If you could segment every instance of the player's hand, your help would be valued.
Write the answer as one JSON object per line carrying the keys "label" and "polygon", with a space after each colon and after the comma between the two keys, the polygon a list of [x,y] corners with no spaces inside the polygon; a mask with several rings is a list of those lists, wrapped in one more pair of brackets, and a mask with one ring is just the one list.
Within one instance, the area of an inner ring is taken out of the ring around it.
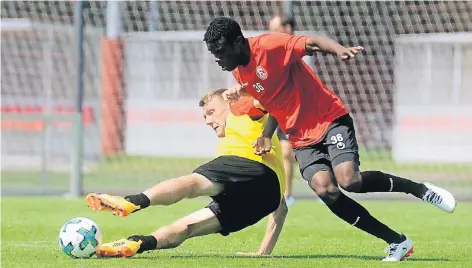
{"label": "player's hand", "polygon": [[365,49],[361,46],[357,46],[355,47],[344,47],[337,52],[337,54],[340,58],[341,60],[346,61],[351,59],[358,53]]}
{"label": "player's hand", "polygon": [[253,144],[254,152],[255,154],[260,156],[264,154],[269,152],[271,149],[272,148],[271,139],[267,137],[263,137],[261,136],[256,139]]}
{"label": "player's hand", "polygon": [[265,111],[265,110],[258,100],[254,99],[253,101],[254,107],[263,111]]}
{"label": "player's hand", "polygon": [[259,252],[237,252],[237,255],[246,256],[266,256],[270,254],[265,254],[261,252],[257,251]]}
{"label": "player's hand", "polygon": [[225,100],[231,103],[236,101],[242,96],[247,94],[245,88],[247,85],[247,83],[245,83],[241,85],[237,85],[230,88],[223,92],[222,96],[224,100]]}

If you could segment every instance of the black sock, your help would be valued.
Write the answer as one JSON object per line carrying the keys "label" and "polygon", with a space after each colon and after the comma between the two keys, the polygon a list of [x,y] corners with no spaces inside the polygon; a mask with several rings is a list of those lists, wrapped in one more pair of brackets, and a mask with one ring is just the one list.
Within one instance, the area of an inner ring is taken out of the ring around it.
{"label": "black sock", "polygon": [[145,194],[141,193],[140,194],[134,195],[130,195],[125,197],[125,199],[132,203],[136,205],[139,205],[142,210],[150,205],[150,200]]}
{"label": "black sock", "polygon": [[359,193],[382,192],[401,192],[413,195],[419,198],[422,198],[428,189],[424,184],[415,182],[407,179],[388,174],[378,171],[367,171],[361,172],[362,184]]}
{"label": "black sock", "polygon": [[328,207],[334,214],[348,223],[366,232],[383,240],[389,244],[402,242],[405,239],[401,235],[391,229],[373,217],[366,209],[356,202],[347,196],[342,193],[337,200],[328,206]]}
{"label": "black sock", "polygon": [[127,238],[127,239],[132,241],[136,241],[137,242],[141,240],[142,242],[138,251],[137,252],[137,253],[141,253],[145,251],[154,250],[156,249],[157,245],[157,240],[154,236],[150,235],[149,236],[137,235],[133,235]]}

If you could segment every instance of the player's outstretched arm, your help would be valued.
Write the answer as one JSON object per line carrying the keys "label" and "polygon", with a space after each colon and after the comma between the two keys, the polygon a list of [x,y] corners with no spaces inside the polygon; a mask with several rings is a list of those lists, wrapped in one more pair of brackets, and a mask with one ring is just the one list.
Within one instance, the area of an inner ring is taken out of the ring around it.
{"label": "player's outstretched arm", "polygon": [[244,255],[252,255],[256,256],[263,255],[270,255],[275,247],[284,224],[286,217],[288,213],[288,208],[286,202],[284,198],[282,198],[281,203],[278,209],[269,216],[266,232],[263,240],[258,251],[257,252],[241,253],[237,254]]}
{"label": "player's outstretched arm", "polygon": [[256,139],[253,144],[254,152],[257,155],[262,155],[269,152],[272,148],[272,144],[271,139],[278,125],[278,124],[277,120],[273,116],[269,114],[269,116],[266,123],[265,123],[263,131],[261,136]]}
{"label": "player's outstretched arm", "polygon": [[348,60],[352,58],[359,52],[365,48],[360,46],[350,47],[345,47],[340,44],[336,41],[328,37],[322,36],[317,36],[315,37],[309,37],[306,42],[306,50],[307,54],[312,54],[315,52],[326,52],[335,55],[339,56],[343,60]]}

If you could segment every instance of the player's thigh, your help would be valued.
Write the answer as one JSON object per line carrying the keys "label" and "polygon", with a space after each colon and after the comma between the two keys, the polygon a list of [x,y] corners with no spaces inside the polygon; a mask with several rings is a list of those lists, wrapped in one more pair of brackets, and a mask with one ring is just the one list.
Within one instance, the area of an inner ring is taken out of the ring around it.
{"label": "player's thigh", "polygon": [[[359,166],[360,164],[359,155],[359,151],[354,124],[352,119],[348,114],[339,118],[331,124],[327,132],[324,142],[325,146],[326,146],[333,169],[337,169],[335,168],[342,163],[350,161]],[[345,167],[348,165],[344,165]]]}
{"label": "player's thigh", "polygon": [[221,226],[214,212],[208,208],[203,208],[184,217],[176,221],[171,225],[175,226],[180,227],[188,233],[188,237],[193,237],[206,235],[210,234],[217,233],[221,230]]}
{"label": "player's thigh", "polygon": [[295,159],[297,162],[302,176],[305,181],[310,185],[314,175],[321,171],[325,171],[332,172],[331,164],[328,152],[326,147],[321,143],[317,143],[309,146],[296,148],[294,149]]}
{"label": "player's thigh", "polygon": [[193,198],[201,196],[211,196],[219,194],[223,191],[223,184],[216,182],[212,181],[203,175],[196,173],[192,173],[192,174],[180,177],[169,181],[169,183],[173,183],[175,185],[180,185],[180,187],[185,188],[190,190],[189,193],[188,198]]}

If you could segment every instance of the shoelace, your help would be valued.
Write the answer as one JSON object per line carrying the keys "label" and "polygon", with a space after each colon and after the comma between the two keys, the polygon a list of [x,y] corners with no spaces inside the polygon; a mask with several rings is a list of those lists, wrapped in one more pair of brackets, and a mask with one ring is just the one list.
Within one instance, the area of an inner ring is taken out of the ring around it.
{"label": "shoelace", "polygon": [[433,191],[429,190],[428,190],[424,197],[425,200],[430,203],[437,205],[441,203],[442,201],[442,197]]}
{"label": "shoelace", "polygon": [[388,252],[388,257],[392,257],[395,253],[399,245],[400,244],[393,244],[393,243],[389,245],[385,250],[385,252]]}

